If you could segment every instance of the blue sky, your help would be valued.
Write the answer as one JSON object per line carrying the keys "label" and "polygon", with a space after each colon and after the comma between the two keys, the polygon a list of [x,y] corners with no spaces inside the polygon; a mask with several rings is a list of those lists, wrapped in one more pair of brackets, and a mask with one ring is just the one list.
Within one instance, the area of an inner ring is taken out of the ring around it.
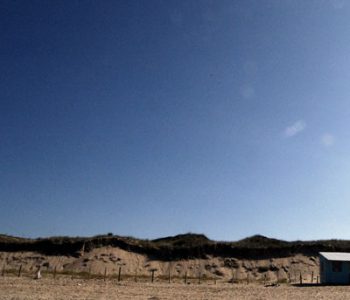
{"label": "blue sky", "polygon": [[287,240],[302,239],[340,238],[349,239],[350,183],[350,3],[345,1],[15,1],[0,1],[0,229],[2,233],[32,237],[58,235],[91,235],[110,232],[117,234],[151,238],[187,232],[200,232],[215,240],[234,240],[258,233]]}

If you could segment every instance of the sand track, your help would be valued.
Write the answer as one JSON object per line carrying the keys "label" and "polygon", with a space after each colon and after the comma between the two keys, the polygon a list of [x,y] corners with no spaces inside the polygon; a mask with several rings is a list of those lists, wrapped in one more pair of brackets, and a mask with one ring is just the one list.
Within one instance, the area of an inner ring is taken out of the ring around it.
{"label": "sand track", "polygon": [[350,286],[330,287],[296,287],[284,284],[278,287],[271,287],[267,288],[262,285],[254,284],[247,285],[239,284],[230,284],[218,282],[216,285],[212,282],[203,283],[199,285],[195,283],[185,285],[182,283],[158,283],[124,281],[118,284],[115,280],[95,280],[73,279],[66,276],[55,279],[49,278],[44,278],[40,280],[36,280],[26,277],[20,277],[9,276],[7,277],[0,277],[0,300],[13,300],[66,299],[145,299],[151,300],[162,299],[249,299],[346,299],[350,293]]}

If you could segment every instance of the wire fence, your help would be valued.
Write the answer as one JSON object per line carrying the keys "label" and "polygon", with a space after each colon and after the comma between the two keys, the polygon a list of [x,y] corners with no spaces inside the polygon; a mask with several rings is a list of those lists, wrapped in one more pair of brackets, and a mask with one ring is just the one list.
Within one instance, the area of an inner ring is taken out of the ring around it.
{"label": "wire fence", "polygon": [[124,281],[145,282],[153,283],[158,282],[177,283],[182,282],[185,284],[203,284],[207,283],[214,284],[218,282],[225,282],[233,284],[262,284],[266,286],[282,284],[295,284],[300,285],[309,284],[319,284],[319,274],[313,271],[308,272],[296,271],[287,272],[287,277],[281,278],[277,271],[273,279],[267,273],[257,278],[248,273],[244,277],[232,274],[230,279],[217,276],[209,276],[199,271],[197,276],[190,276],[186,271],[183,275],[173,274],[170,270],[167,275],[161,274],[157,274],[158,269],[149,269],[147,274],[135,271],[133,274],[124,272],[122,267],[112,271],[105,267],[104,272],[94,273],[90,269],[86,271],[58,270],[57,267],[45,268],[40,266],[36,269],[25,269],[22,263],[16,268],[3,264],[0,274],[2,278],[7,276],[16,277],[24,277],[28,278],[39,279],[43,277],[48,278],[57,279],[61,277],[69,277],[73,279],[97,280],[110,281],[112,280],[118,282]]}

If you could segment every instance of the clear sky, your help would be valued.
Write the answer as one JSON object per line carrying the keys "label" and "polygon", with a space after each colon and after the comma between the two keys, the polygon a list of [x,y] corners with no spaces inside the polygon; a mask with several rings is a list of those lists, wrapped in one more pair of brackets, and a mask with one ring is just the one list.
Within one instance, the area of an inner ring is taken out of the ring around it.
{"label": "clear sky", "polygon": [[343,0],[257,1],[128,1],[25,1],[1,0],[0,5],[0,231],[7,234],[33,237],[57,235],[92,235],[110,232],[144,238],[151,238],[188,232],[203,233],[215,240],[235,240],[255,234],[285,239],[350,238],[350,2]]}

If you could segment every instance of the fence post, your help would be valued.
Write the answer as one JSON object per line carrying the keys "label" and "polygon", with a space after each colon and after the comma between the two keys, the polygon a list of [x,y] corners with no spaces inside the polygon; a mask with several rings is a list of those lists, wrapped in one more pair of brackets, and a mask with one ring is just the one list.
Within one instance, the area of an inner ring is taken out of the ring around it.
{"label": "fence post", "polygon": [[185,274],[184,283],[187,284],[187,272],[185,272]]}
{"label": "fence post", "polygon": [[201,273],[199,270],[198,277],[198,284],[201,284]]}
{"label": "fence post", "polygon": [[107,269],[107,267],[105,267],[104,276],[104,281],[106,281]]}
{"label": "fence post", "polygon": [[54,270],[53,277],[55,280],[56,276],[56,269],[57,267],[55,265]]}
{"label": "fence post", "polygon": [[300,271],[300,278],[299,276],[300,281],[300,285],[304,284],[303,283],[302,274]]}
{"label": "fence post", "polygon": [[3,278],[5,275],[5,263],[3,266],[2,273]]}
{"label": "fence post", "polygon": [[21,277],[22,265],[22,263],[19,268],[18,275],[18,277]]}
{"label": "fence post", "polygon": [[122,281],[121,280],[121,266],[119,267],[118,276],[118,282]]}
{"label": "fence post", "polygon": [[312,270],[311,281],[311,283],[313,283],[314,273]]}
{"label": "fence post", "polygon": [[36,276],[35,274],[35,279],[37,279],[37,280],[42,278],[41,271],[41,265],[37,265]]}
{"label": "fence post", "polygon": [[150,270],[152,274],[151,277],[151,282],[155,281],[154,280],[154,272],[158,270],[156,269],[152,269]]}

